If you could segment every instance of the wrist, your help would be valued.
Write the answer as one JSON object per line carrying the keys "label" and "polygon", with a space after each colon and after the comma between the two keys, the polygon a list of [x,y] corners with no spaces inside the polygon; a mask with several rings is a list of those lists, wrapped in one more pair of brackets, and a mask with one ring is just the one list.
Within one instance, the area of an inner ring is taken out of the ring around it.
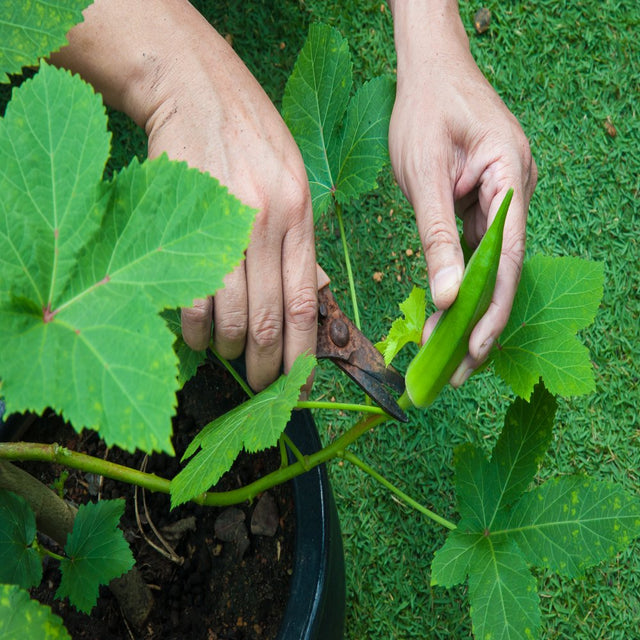
{"label": "wrist", "polygon": [[389,0],[394,22],[394,34],[397,56],[398,78],[399,84],[404,77],[415,77],[415,73],[429,69],[436,59],[452,59],[470,56],[469,40],[460,17],[457,0]]}
{"label": "wrist", "polygon": [[225,58],[235,56],[229,46],[187,0],[161,0],[151,3],[141,0],[97,0],[84,13],[85,21],[74,27],[68,35],[69,45],[52,55],[51,62],[78,73],[102,95],[106,103],[128,115],[143,128],[162,105],[187,91],[193,93],[199,77],[212,76],[216,67],[224,69],[228,62]]}

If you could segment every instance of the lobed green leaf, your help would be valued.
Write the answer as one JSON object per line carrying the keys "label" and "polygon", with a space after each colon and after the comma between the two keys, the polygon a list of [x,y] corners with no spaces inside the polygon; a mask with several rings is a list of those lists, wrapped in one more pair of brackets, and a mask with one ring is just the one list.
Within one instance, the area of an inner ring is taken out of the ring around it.
{"label": "lobed green leaf", "polygon": [[508,323],[499,340],[499,347],[494,353],[495,369],[520,397],[528,398],[540,376],[551,393],[563,396],[581,395],[592,391],[595,385],[588,350],[576,336],[577,331],[586,327],[593,321],[603,293],[603,264],[571,257],[555,258],[538,255],[524,263],[521,279]]}
{"label": "lobed green leaf", "polygon": [[127,449],[172,451],[170,436],[178,383],[172,333],[157,314],[166,308],[191,305],[193,299],[215,293],[225,277],[243,258],[254,215],[211,176],[163,157],[141,164],[135,161],[108,183],[101,182],[109,144],[104,107],[88,85],[68,73],[45,64],[39,73],[15,92],[4,119],[0,121],[0,191],[8,197],[0,199],[0,339],[5,347],[0,352],[0,372],[8,410],[41,412],[48,406],[63,414],[78,430],[86,426],[98,430],[106,442]]}
{"label": "lobed green leaf", "polygon": [[376,187],[376,179],[380,170],[388,161],[388,128],[395,95],[395,83],[391,77],[376,78],[363,85],[350,100],[352,84],[352,64],[347,42],[337,30],[327,25],[312,24],[308,36],[285,88],[282,114],[301,151],[308,175],[315,220],[327,210],[334,196],[339,203],[345,203]]}
{"label": "lobed green leaf", "polygon": [[4,640],[23,640],[27,638],[34,638],[50,640],[71,640],[59,616],[53,614],[50,607],[30,599],[28,592],[16,585],[0,584],[0,637]]}
{"label": "lobed green leaf", "polygon": [[24,588],[28,588],[38,585],[42,578],[42,564],[38,551],[33,545],[36,535],[36,524],[35,515],[26,500],[12,492],[0,489],[0,583],[16,584]]}
{"label": "lobed green leaf", "polygon": [[612,557],[640,536],[640,499],[613,483],[580,476],[567,476],[550,480],[523,496],[511,513],[502,533],[516,540],[528,562],[540,567],[546,567],[570,577],[578,576],[587,568]]}
{"label": "lobed green leaf", "polygon": [[18,2],[4,0],[1,5],[0,18],[0,82],[9,82],[8,74],[19,73],[24,67],[36,64],[39,58],[67,44],[66,34],[76,24],[82,21],[82,10],[91,3],[87,0],[58,0],[54,2],[43,0],[22,0]]}
{"label": "lobed green leaf", "polygon": [[194,456],[171,482],[171,504],[175,507],[203,493],[218,482],[223,473],[229,470],[243,448],[250,453],[276,445],[290,418],[291,413],[297,402],[301,388],[308,378],[316,362],[314,357],[303,354],[296,359],[289,373],[281,377],[268,387],[241,405],[205,426],[190,444],[182,460]]}
{"label": "lobed green leaf", "polygon": [[106,585],[113,579],[129,571],[135,562],[128,544],[118,526],[119,521],[124,512],[125,504],[124,500],[107,500],[96,503],[81,505],[75,518],[72,532],[68,536],[65,551],[68,557],[61,561],[62,578],[56,594],[59,598],[69,597],[70,602],[81,611],[89,613],[96,604],[100,585]]}

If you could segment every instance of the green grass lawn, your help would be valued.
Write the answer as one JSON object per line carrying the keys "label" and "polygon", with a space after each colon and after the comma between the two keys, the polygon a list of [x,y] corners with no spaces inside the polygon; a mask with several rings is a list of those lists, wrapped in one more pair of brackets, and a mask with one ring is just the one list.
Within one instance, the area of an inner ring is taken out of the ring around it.
{"label": "green grass lawn", "polygon": [[[582,336],[590,348],[598,387],[593,395],[561,402],[553,444],[540,476],[585,472],[602,479],[611,479],[637,494],[640,490],[640,391],[638,387],[640,354],[639,236],[640,142],[640,6],[636,0],[555,2],[488,2],[494,17],[489,31],[480,37],[473,32],[472,17],[479,4],[460,2],[476,61],[526,130],[539,168],[539,184],[532,200],[528,224],[528,254],[572,255],[604,262],[605,294],[596,321]],[[445,531],[402,505],[355,468],[334,464],[330,469],[341,517],[347,562],[347,637],[354,640],[445,638],[465,639],[471,636],[466,588],[430,588],[430,565],[433,552],[444,542]],[[448,518],[456,520],[452,480],[452,449],[466,440],[491,447],[512,394],[491,372],[484,372],[457,391],[448,388],[427,414],[412,413],[409,425],[386,425],[357,446],[357,454],[425,505]],[[232,36],[234,45],[277,103],[310,21],[332,23],[351,41],[357,83],[379,73],[393,73],[394,57],[391,17],[380,2],[307,0],[303,2],[196,2],[221,32]],[[346,210],[348,238],[356,271],[364,331],[374,340],[381,338],[413,284],[427,285],[424,262],[411,210],[387,170],[374,194]],[[634,640],[640,637],[640,545],[636,543],[612,562],[589,571],[584,581],[563,579],[545,571],[538,574],[545,638]],[[335,291],[347,309],[346,283],[335,221],[326,217],[318,227],[319,258],[332,277]],[[145,147],[140,133],[118,117],[114,167]],[[326,367],[318,374],[314,395],[347,399],[355,390]],[[345,418],[331,414],[317,417],[325,439],[345,429]]]}

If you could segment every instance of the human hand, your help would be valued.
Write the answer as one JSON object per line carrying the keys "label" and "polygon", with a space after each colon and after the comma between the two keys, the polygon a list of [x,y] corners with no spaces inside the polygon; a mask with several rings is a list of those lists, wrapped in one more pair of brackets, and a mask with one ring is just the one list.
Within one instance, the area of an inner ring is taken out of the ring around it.
{"label": "human hand", "polygon": [[225,278],[225,287],[212,298],[195,301],[194,307],[182,309],[182,330],[185,341],[194,349],[204,349],[209,343],[213,321],[213,344],[224,358],[236,358],[244,351],[249,385],[258,391],[276,379],[283,361],[286,372],[297,355],[307,350],[315,351],[317,324],[317,293],[312,210],[306,171],[298,149],[286,126],[261,87],[226,43],[219,41],[214,61],[203,61],[185,76],[189,86],[174,85],[158,104],[146,123],[150,158],[166,151],[171,158],[186,160],[190,165],[208,171],[244,203],[256,209],[257,213],[245,261]]}
{"label": "human hand", "polygon": [[[454,301],[463,275],[464,265],[455,219],[456,213],[462,220],[465,239],[471,247],[477,246],[509,188],[515,189],[505,228],[502,253],[494,294],[489,308],[471,334],[468,354],[450,381],[455,386],[460,385],[486,358],[494,342],[506,325],[519,279],[525,248],[525,229],[528,204],[537,180],[537,171],[525,136],[519,124],[478,69],[469,51],[468,42],[458,16],[445,13],[430,17],[429,23],[437,35],[431,38],[421,34],[419,40],[402,14],[395,29],[398,52],[398,89],[390,126],[389,141],[391,160],[398,182],[415,209],[418,229],[425,252],[432,296],[439,310],[447,309]],[[423,334],[424,340],[434,328],[441,310],[427,321]]]}
{"label": "human hand", "polygon": [[248,381],[253,388],[259,391],[277,377],[282,363],[286,372],[300,352],[315,350],[317,327],[317,291],[312,209],[307,176],[299,150],[276,109],[232,48],[186,0],[97,0],[83,12],[85,20],[68,33],[69,45],[52,56],[52,62],[78,72],[100,92],[108,104],[126,113],[147,131],[150,158],[165,152],[171,157],[212,174],[244,203],[258,210],[245,261],[225,278],[225,287],[212,298],[196,301],[193,308],[183,310],[183,336],[193,349],[204,349],[209,344],[213,321],[213,340],[218,353],[232,359],[245,351]]}

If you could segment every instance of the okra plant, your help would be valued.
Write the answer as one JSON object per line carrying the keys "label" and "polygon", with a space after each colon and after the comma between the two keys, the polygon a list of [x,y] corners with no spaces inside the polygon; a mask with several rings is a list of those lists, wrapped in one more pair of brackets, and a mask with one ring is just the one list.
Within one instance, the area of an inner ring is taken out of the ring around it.
{"label": "okra plant", "polygon": [[[477,638],[538,638],[543,630],[533,567],[545,567],[571,577],[612,556],[640,535],[640,500],[611,482],[580,476],[561,476],[539,484],[534,479],[551,441],[557,396],[568,397],[594,391],[594,381],[588,351],[576,334],[593,320],[602,295],[603,265],[571,257],[535,256],[526,261],[510,319],[488,363],[510,386],[515,396],[489,460],[475,445],[465,444],[454,450],[457,522],[428,510],[350,451],[350,445],[377,426],[392,421],[384,411],[367,403],[299,401],[299,390],[317,363],[311,354],[300,355],[289,373],[255,396],[245,385],[248,401],[206,426],[187,448],[181,473],[169,480],[56,446],[24,442],[0,444],[0,582],[0,632],[17,634],[47,628],[51,637],[69,637],[49,609],[30,600],[26,590],[41,580],[40,555],[50,553],[38,542],[33,508],[17,486],[5,483],[11,460],[51,461],[170,494],[173,507],[190,500],[211,506],[242,502],[334,458],[355,464],[420,513],[450,531],[445,543],[432,559],[430,582],[445,587],[468,581],[473,631]],[[77,429],[96,429],[106,443],[128,450],[171,452],[171,420],[179,387],[195,371],[204,354],[193,354],[181,342],[175,309],[222,286],[223,277],[242,259],[254,215],[213,178],[164,158],[131,165],[106,182],[102,177],[110,143],[101,101],[81,79],[42,63],[39,73],[16,89],[0,124],[0,373],[3,397],[10,412],[57,410]],[[300,147],[309,173],[315,219],[334,214],[339,222],[356,321],[358,304],[344,232],[343,207],[373,188],[387,157],[387,134],[394,93],[393,79],[377,77],[352,93],[351,60],[346,40],[330,26],[313,25],[288,83],[283,101],[283,115]],[[406,373],[406,392],[398,401],[410,415],[431,405],[465,354],[470,332],[491,300],[511,193],[468,262],[457,300],[410,363]],[[128,570],[133,560],[117,526],[123,503],[107,501],[79,509],[60,561],[63,578],[59,594],[87,612],[94,606],[99,585]],[[319,451],[303,457],[283,432],[293,410],[304,408],[352,412],[353,426]],[[282,467],[232,494],[211,490],[243,449],[250,452],[280,445]],[[415,287],[379,347],[389,364],[404,347],[419,342],[426,315],[426,290]],[[61,35],[79,18],[77,12],[61,20]],[[30,56],[41,55],[61,42],[48,42]],[[0,67],[0,73],[18,71],[14,63]],[[0,28],[0,42],[10,38]],[[288,462],[287,448],[297,460]]]}

